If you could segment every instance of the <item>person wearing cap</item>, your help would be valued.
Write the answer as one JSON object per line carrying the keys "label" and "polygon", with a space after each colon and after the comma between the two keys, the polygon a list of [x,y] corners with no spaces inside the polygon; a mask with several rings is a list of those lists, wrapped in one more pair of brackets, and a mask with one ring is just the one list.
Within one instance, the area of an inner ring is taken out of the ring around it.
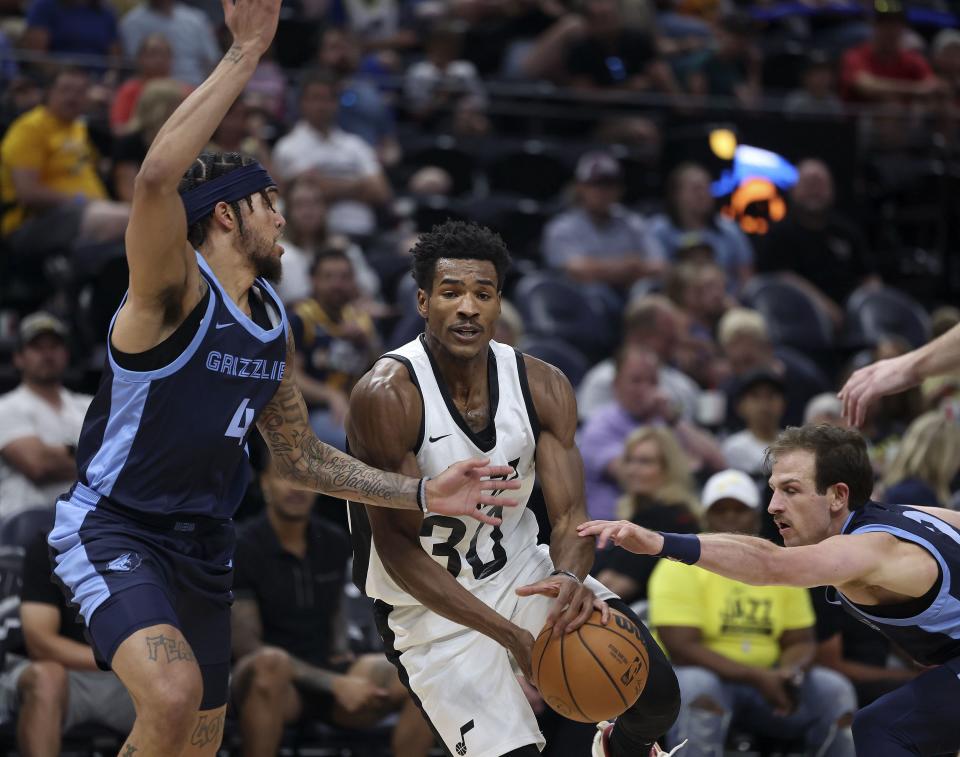
{"label": "person wearing cap", "polygon": [[574,281],[604,283],[620,289],[627,289],[637,280],[660,275],[664,269],[665,253],[642,217],[620,204],[622,193],[622,172],[618,161],[607,152],[588,152],[580,158],[575,169],[577,206],[561,213],[546,224],[543,236],[543,256],[548,267],[562,271]]}
{"label": "person wearing cap", "polygon": [[735,411],[745,425],[745,429],[729,436],[723,443],[722,448],[728,465],[751,476],[762,476],[765,451],[779,433],[785,408],[785,383],[779,374],[769,369],[761,369],[751,372],[740,379],[735,395]]}
{"label": "person wearing cap", "polygon": [[[649,581],[649,617],[672,661],[681,687],[681,712],[667,742],[671,744],[689,739],[685,753],[695,757],[722,754],[729,726],[734,723],[751,733],[802,742],[808,753],[835,756],[854,754],[849,725],[856,708],[856,695],[848,680],[834,671],[812,666],[815,652],[815,617],[808,591],[800,588],[755,586],[669,560],[660,560]],[[702,492],[703,522],[709,532],[756,535],[759,526],[760,500],[757,484],[742,471],[729,469],[711,476]]]}
{"label": "person wearing cap", "polygon": [[513,472],[482,458],[455,464],[430,481],[373,469],[319,441],[310,428],[303,398],[292,377],[293,341],[282,303],[267,279],[279,277],[283,216],[275,209],[277,187],[263,166],[238,154],[200,153],[272,44],[280,14],[281,0],[239,0],[223,3],[225,22],[234,42],[210,76],[176,109],[157,134],[136,177],[125,247],[130,285],[109,329],[104,377],[86,415],[77,446],[77,481],[57,502],[55,524],[49,536],[54,575],[82,616],[99,665],[114,669],[137,705],[137,719],[121,750],[125,755],[212,757],[220,747],[228,692],[234,516],[250,478],[246,439],[256,424],[267,442],[277,474],[304,488],[376,506],[467,516],[495,526],[500,523],[477,504],[516,505],[516,501],[486,492],[518,488],[519,482],[486,479]]}
{"label": "person wearing cap", "polygon": [[68,331],[64,323],[49,313],[38,312],[24,318],[19,326],[17,347],[13,356],[14,364],[22,378],[18,387],[0,397],[0,520],[27,509],[52,507],[58,495],[69,488],[76,475],[76,463],[74,455],[85,413],[92,398],[88,395],[73,392],[63,386],[63,378],[69,364]]}
{"label": "person wearing cap", "polygon": [[860,45],[846,51],[842,59],[841,90],[845,99],[855,101],[900,103],[929,97],[937,93],[942,85],[921,53],[907,48],[903,43],[907,24],[906,12],[900,0],[875,0],[871,38]]}

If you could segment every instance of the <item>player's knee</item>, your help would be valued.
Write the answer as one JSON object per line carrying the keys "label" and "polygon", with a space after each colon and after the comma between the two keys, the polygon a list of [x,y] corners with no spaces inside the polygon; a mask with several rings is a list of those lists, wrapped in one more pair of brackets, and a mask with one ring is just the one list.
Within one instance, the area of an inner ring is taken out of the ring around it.
{"label": "player's knee", "polygon": [[193,727],[201,704],[203,689],[202,679],[199,670],[195,667],[189,668],[185,667],[184,671],[155,678],[138,699],[141,706],[138,709],[138,720],[149,719],[177,733],[187,732]]}
{"label": "player's knee", "polygon": [[68,673],[61,664],[51,661],[41,661],[32,663],[25,668],[18,681],[18,691],[24,703],[32,703],[48,707],[60,705],[65,701],[68,689]]}
{"label": "player's knee", "polygon": [[250,662],[250,686],[253,691],[266,694],[273,694],[292,680],[293,676],[293,668],[289,654],[280,648],[272,647],[264,647],[256,652]]}

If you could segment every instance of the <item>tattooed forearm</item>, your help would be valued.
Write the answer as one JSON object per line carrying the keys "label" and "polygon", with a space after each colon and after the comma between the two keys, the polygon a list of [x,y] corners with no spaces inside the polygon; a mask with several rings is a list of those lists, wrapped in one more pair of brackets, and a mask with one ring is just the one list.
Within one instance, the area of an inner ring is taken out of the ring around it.
{"label": "tattooed forearm", "polygon": [[132,744],[126,743],[121,754],[121,757],[132,757],[139,750]]}
{"label": "tattooed forearm", "polygon": [[279,471],[305,488],[367,504],[403,509],[418,509],[416,497],[418,483],[415,479],[373,468],[319,441],[310,428],[305,404],[297,387],[290,380],[285,380],[270,403],[262,412],[257,422],[259,428],[271,451],[274,463]]}
{"label": "tattooed forearm", "polygon": [[190,661],[194,660],[191,649],[187,643],[172,637],[161,634],[156,636],[146,637],[148,659],[155,661],[164,661],[168,663],[178,661]]}
{"label": "tattooed forearm", "polygon": [[224,715],[222,712],[219,716],[212,717],[204,715],[199,715],[197,725],[191,737],[190,745],[198,747],[203,747],[216,741],[219,742],[222,732],[224,719]]}
{"label": "tattooed forearm", "polygon": [[231,63],[237,63],[243,59],[244,55],[243,51],[236,47],[231,47],[224,56],[224,60],[225,60]]}

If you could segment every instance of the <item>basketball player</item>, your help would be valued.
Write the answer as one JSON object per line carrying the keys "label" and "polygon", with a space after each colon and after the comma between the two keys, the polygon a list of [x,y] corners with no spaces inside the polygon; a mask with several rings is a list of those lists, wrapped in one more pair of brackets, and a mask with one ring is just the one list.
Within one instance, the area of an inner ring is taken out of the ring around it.
{"label": "basketball player", "polygon": [[869,408],[874,401],[884,396],[897,393],[917,385],[929,377],[960,371],[960,325],[956,325],[936,339],[908,353],[892,358],[879,361],[860,369],[853,373],[838,395],[843,402],[843,417],[854,426],[862,426]]}
{"label": "basketball player", "polygon": [[113,321],[108,339],[108,364],[83,426],[76,457],[80,480],[57,504],[56,524],[49,538],[57,575],[81,613],[100,661],[113,668],[133,696],[138,718],[123,748],[123,755],[213,755],[221,739],[230,657],[229,614],[233,543],[232,516],[247,485],[246,438],[256,422],[271,449],[276,469],[300,486],[387,507],[420,511],[420,505],[452,515],[471,513],[485,523],[493,521],[475,503],[500,503],[479,478],[508,471],[477,460],[457,465],[428,483],[375,470],[319,442],[310,430],[303,400],[285,366],[293,350],[281,302],[264,278],[279,273],[281,249],[275,244],[285,221],[273,206],[277,191],[263,168],[233,155],[197,155],[253,73],[276,30],[281,0],[224,0],[224,14],[234,43],[210,77],[177,109],[157,135],[137,177],[126,244],[130,273],[129,291]]}
{"label": "basketball player", "polygon": [[960,545],[960,513],[940,508],[880,504],[869,500],[873,485],[872,469],[864,441],[856,431],[824,425],[787,428],[770,448],[772,498],[769,507],[786,545],[785,549],[757,537],[728,534],[678,535],[653,532],[626,522],[591,521],[578,527],[582,536],[599,535],[599,547],[610,541],[637,554],[662,555],[747,583],[810,587],[829,585],[828,598],[868,625],[885,634],[921,664],[934,667],[858,712],[852,727],[857,754],[881,756],[956,754],[960,746]]}
{"label": "basketball player", "polygon": [[511,666],[510,656],[529,679],[533,639],[548,622],[559,635],[579,628],[597,607],[606,612],[606,602],[633,618],[651,656],[648,682],[638,702],[611,726],[607,724],[595,737],[594,755],[646,756],[676,718],[680,692],[671,667],[647,631],[623,602],[587,574],[593,561],[593,546],[577,538],[575,526],[585,515],[583,465],[574,438],[577,421],[575,396],[560,370],[491,340],[500,309],[501,289],[510,257],[500,238],[481,226],[449,221],[421,237],[413,249],[413,272],[418,285],[418,309],[427,324],[423,335],[380,359],[353,391],[347,431],[350,449],[363,461],[412,476],[431,475],[462,456],[482,454],[511,467],[510,478],[523,484],[518,495],[524,503],[539,476],[553,531],[549,549],[538,546],[535,514],[522,507],[505,513],[495,506],[488,513],[502,518],[501,525],[475,527],[464,518],[350,506],[355,553],[355,581],[375,602],[378,626],[391,659],[448,752],[462,757],[535,756],[545,743]]}

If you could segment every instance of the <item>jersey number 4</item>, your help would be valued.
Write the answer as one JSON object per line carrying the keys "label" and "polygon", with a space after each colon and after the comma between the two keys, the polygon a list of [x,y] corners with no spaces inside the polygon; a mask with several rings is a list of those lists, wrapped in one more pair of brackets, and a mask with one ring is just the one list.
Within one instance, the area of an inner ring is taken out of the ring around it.
{"label": "jersey number 4", "polygon": [[250,400],[246,397],[240,404],[233,416],[225,433],[226,437],[238,438],[238,444],[242,445],[246,436],[250,429],[254,418],[255,412],[253,408],[248,407]]}

